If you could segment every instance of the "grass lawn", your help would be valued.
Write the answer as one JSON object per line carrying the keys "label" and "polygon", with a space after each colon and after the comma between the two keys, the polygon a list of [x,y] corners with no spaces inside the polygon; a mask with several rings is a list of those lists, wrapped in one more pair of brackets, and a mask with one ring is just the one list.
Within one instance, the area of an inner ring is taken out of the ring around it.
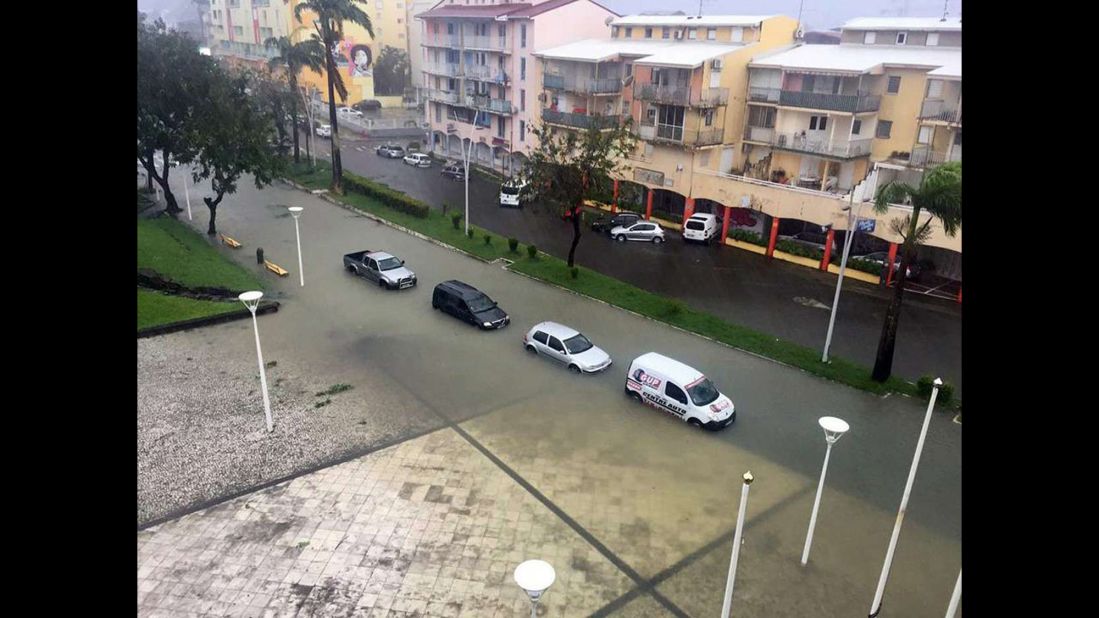
{"label": "grass lawn", "polygon": [[196,318],[217,315],[245,308],[238,302],[222,302],[206,301],[164,294],[138,288],[137,293],[138,313],[137,330]]}
{"label": "grass lawn", "polygon": [[[349,193],[339,198],[342,202],[428,236],[442,241],[487,260],[503,257],[514,261],[511,269],[681,328],[804,370],[810,373],[877,394],[892,392],[918,396],[915,384],[893,377],[884,383],[873,382],[868,368],[834,356],[828,364],[821,363],[819,351],[726,321],[708,313],[692,309],[681,301],[665,298],[583,267],[579,267],[579,276],[573,279],[564,260],[540,253],[536,259],[527,258],[527,246],[521,244],[517,253],[509,252],[506,238],[492,233],[491,246],[484,243],[485,230],[471,225],[475,237],[471,240],[459,229],[454,229],[450,217],[433,208],[426,220],[386,207],[376,200],[357,194]],[[306,164],[290,171],[294,180],[312,189],[328,187],[331,172],[327,162],[318,161],[317,170],[309,170]],[[960,400],[954,400],[953,405],[960,405]]]}
{"label": "grass lawn", "polygon": [[259,279],[251,273],[223,256],[201,235],[183,223],[169,218],[162,217],[154,219],[138,219],[138,267],[151,269],[163,276],[186,286],[218,286],[240,291],[263,289]]}

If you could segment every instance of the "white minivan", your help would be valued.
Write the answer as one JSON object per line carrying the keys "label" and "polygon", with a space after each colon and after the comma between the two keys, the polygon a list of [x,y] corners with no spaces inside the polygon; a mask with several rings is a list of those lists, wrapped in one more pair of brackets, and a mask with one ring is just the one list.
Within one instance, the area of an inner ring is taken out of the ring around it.
{"label": "white minivan", "polygon": [[678,361],[654,352],[650,352],[638,357],[631,363],[626,378],[625,393],[634,399],[670,413],[693,425],[715,430],[727,426],[736,420],[735,407],[728,397],[720,393],[714,384],[699,371]]}
{"label": "white minivan", "polygon": [[530,197],[530,184],[521,178],[512,178],[501,185],[500,198],[500,207],[509,207],[520,208],[528,202]]}
{"label": "white minivan", "polygon": [[685,223],[683,227],[683,241],[697,241],[708,243],[714,238],[719,236],[721,232],[722,220],[715,215],[703,213],[699,213],[691,216]]}

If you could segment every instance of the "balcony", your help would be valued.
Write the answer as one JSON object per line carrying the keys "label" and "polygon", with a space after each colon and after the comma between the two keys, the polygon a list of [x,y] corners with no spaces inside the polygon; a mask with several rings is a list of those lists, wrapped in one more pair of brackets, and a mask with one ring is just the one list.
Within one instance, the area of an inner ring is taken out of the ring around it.
{"label": "balcony", "polygon": [[505,115],[513,114],[515,110],[510,101],[503,99],[493,99],[486,95],[466,95],[464,99],[466,106],[472,108]]}
{"label": "balcony", "polygon": [[749,87],[749,101],[752,102],[778,103],[780,99],[781,88],[753,87]]}
{"label": "balcony", "polygon": [[457,104],[459,100],[459,94],[455,91],[447,91],[434,89],[427,90],[427,99],[434,101],[452,104]]}
{"label": "balcony", "polygon": [[867,94],[847,95],[781,90],[778,104],[785,106],[856,113],[877,111],[880,107],[881,96]]}
{"label": "balcony", "polygon": [[664,173],[658,171],[642,169],[643,168],[634,168],[633,172],[634,180],[637,182],[653,185],[664,186]]}
{"label": "balcony", "polygon": [[698,93],[692,93],[689,86],[661,86],[649,83],[650,84],[636,84],[634,90],[634,97],[638,99],[657,103],[706,108],[727,104],[729,92],[728,88],[702,88]]}
{"label": "balcony", "polygon": [[593,79],[575,79],[570,76],[544,74],[543,84],[546,89],[559,90],[591,95],[597,95],[602,94],[615,95],[619,94],[622,88],[622,81],[617,78]]}
{"label": "balcony", "polygon": [[706,146],[722,144],[724,141],[724,128],[710,128],[706,129],[701,129],[686,136],[685,144],[699,146]]}
{"label": "balcony", "polygon": [[749,141],[771,144],[774,138],[774,128],[765,127],[747,126],[745,129],[744,140]]}
{"label": "balcony", "polygon": [[725,128],[686,129],[679,125],[654,124],[650,122],[643,121],[633,130],[643,140],[680,146],[697,147],[715,145],[724,143]]}
{"label": "balcony", "polygon": [[941,100],[925,100],[922,105],[919,118],[922,120],[937,121],[944,122],[950,124],[961,124],[961,112],[956,106]]}
{"label": "balcony", "polygon": [[704,108],[726,105],[728,101],[729,92],[729,88],[702,88],[697,97],[692,97],[692,106]]}
{"label": "balcony", "polygon": [[955,146],[948,152],[937,152],[933,151],[926,145],[918,145],[912,151],[909,158],[909,164],[916,167],[923,167],[937,165],[952,161],[961,161],[961,150],[960,146]]}
{"label": "balcony", "polygon": [[504,51],[508,49],[507,44],[506,37],[492,36],[466,36],[464,39],[464,49],[471,49],[499,51]]}
{"label": "balcony", "polygon": [[622,116],[618,115],[606,116],[598,116],[563,112],[547,109],[543,109],[542,118],[545,123],[583,129],[593,128],[602,129],[613,129],[621,124]]}
{"label": "balcony", "polygon": [[461,76],[462,74],[460,65],[453,63],[428,63],[423,66],[425,71],[432,74],[449,76],[454,77]]}
{"label": "balcony", "polygon": [[799,134],[776,134],[773,145],[782,149],[840,158],[852,158],[869,155],[872,143],[870,138],[847,141],[836,140],[831,142],[824,138],[804,137]]}
{"label": "balcony", "polygon": [[436,47],[461,48],[461,40],[459,35],[450,35],[442,34],[440,35],[425,37],[422,43],[425,46]]}
{"label": "balcony", "polygon": [[466,65],[464,69],[464,76],[475,80],[496,83],[500,84],[507,83],[509,79],[506,73],[488,65]]}

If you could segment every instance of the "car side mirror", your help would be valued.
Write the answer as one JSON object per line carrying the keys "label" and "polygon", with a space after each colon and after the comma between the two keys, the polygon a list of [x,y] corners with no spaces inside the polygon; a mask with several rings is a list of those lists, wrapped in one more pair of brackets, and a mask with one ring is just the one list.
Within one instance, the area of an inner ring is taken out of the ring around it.
{"label": "car side mirror", "polygon": [[403,264],[404,266],[405,262],[403,259],[400,262],[402,266]]}

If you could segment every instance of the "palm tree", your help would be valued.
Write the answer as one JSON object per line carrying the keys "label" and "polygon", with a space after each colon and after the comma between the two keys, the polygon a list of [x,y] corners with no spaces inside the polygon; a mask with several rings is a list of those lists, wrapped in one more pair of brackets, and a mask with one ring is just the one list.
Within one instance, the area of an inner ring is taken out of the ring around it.
{"label": "palm tree", "polygon": [[278,55],[269,60],[269,67],[273,69],[279,66],[285,67],[291,94],[291,114],[295,163],[299,163],[299,144],[297,102],[298,94],[297,76],[303,68],[307,68],[320,75],[323,69],[324,56],[323,45],[316,37],[296,43],[292,43],[289,37],[282,37],[270,37],[265,42],[265,47],[278,49]]}
{"label": "palm tree", "polygon": [[315,14],[314,24],[319,40],[323,43],[325,67],[327,78],[332,150],[332,182],[331,189],[334,193],[342,194],[342,165],[340,155],[339,135],[334,95],[338,92],[342,101],[347,99],[347,91],[337,70],[331,50],[342,40],[344,23],[349,22],[360,25],[373,39],[374,35],[370,19],[364,10],[356,5],[366,3],[361,0],[304,0],[294,6],[294,16],[300,22],[303,11],[310,11]]}
{"label": "palm tree", "polygon": [[[907,271],[916,254],[916,248],[931,235],[931,223],[938,218],[946,235],[953,237],[960,227],[962,219],[961,162],[950,162],[934,168],[925,173],[918,186],[897,182],[888,183],[878,191],[875,202],[875,212],[886,213],[890,204],[909,204],[912,208],[911,215],[892,221],[892,230],[903,238],[901,265],[896,272],[894,293],[887,310],[871,378],[882,383],[890,377],[891,373],[897,328]],[[919,223],[920,213],[925,210],[932,215],[923,224]]]}

